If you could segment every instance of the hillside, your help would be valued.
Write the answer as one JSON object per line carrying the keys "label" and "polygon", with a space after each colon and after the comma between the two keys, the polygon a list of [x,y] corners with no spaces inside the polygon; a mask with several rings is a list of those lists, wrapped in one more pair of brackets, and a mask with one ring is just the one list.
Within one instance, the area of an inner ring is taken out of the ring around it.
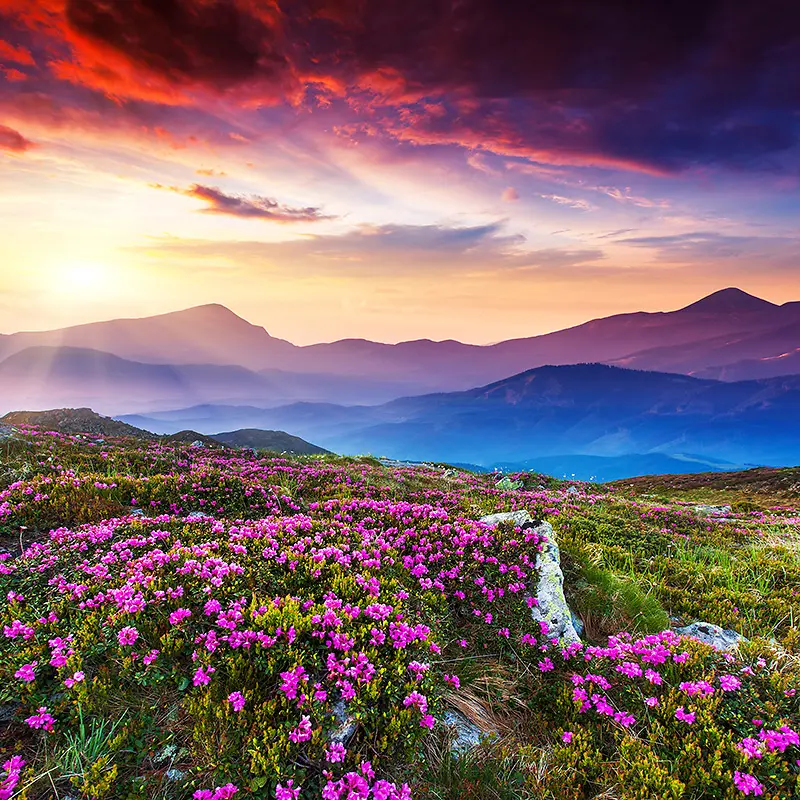
{"label": "hillside", "polygon": [[88,408],[67,408],[44,411],[21,411],[11,412],[0,418],[6,425],[33,427],[41,431],[59,432],[64,434],[98,436],[126,436],[144,440],[153,440],[161,438],[170,443],[190,445],[199,442],[205,446],[225,446],[233,448],[253,448],[293,454],[321,454],[330,452],[298,437],[276,430],[245,429],[226,432],[210,436],[187,429],[161,437],[149,431],[101,415]]}
{"label": "hillside", "polygon": [[89,408],[65,408],[43,411],[16,411],[5,414],[0,420],[8,425],[17,426],[31,426],[47,431],[54,431],[66,434],[85,434],[93,436],[129,436],[141,439],[153,439],[157,438],[154,434],[127,424],[98,414]]}
{"label": "hillside", "polygon": [[[155,441],[107,438],[101,449],[76,436],[20,434],[4,444],[0,487],[0,735],[0,788],[7,796],[130,799],[131,793],[168,800],[225,800],[235,795],[260,800],[419,800],[471,798],[534,800],[588,797],[734,799],[744,784],[775,800],[797,797],[800,753],[800,639],[794,622],[800,614],[797,504],[757,512],[734,508],[713,517],[681,500],[548,480],[536,474],[476,475],[448,467],[384,466],[370,458],[284,457]],[[721,486],[741,476],[716,476]]]}

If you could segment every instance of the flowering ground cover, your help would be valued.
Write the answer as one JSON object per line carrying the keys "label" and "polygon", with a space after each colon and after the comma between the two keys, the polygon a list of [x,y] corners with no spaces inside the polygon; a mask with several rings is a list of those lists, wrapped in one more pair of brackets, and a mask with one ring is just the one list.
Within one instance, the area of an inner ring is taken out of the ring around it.
{"label": "flowering ground cover", "polygon": [[[379,799],[406,798],[789,798],[797,796],[800,760],[798,511],[792,505],[734,512],[726,519],[704,517],[685,501],[589,486],[572,487],[534,475],[480,476],[445,467],[385,467],[372,458],[284,457],[220,448],[60,435],[28,429],[0,447],[0,797],[165,798]],[[534,619],[537,551],[544,545],[542,529],[480,523],[485,514],[522,509],[551,523],[561,546],[568,601],[585,624],[584,641],[566,645]],[[670,631],[670,625],[698,619],[733,627],[750,639],[726,654]],[[475,747],[450,753],[454,730],[444,722],[454,713],[488,735]]]}

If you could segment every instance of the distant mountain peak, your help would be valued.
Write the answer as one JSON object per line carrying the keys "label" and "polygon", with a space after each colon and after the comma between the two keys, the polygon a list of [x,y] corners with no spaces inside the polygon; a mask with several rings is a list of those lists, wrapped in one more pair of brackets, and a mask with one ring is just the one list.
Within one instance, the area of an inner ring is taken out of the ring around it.
{"label": "distant mountain peak", "polygon": [[750,312],[762,311],[771,308],[777,308],[778,306],[735,287],[730,287],[717,291],[681,309],[682,312],[721,313]]}

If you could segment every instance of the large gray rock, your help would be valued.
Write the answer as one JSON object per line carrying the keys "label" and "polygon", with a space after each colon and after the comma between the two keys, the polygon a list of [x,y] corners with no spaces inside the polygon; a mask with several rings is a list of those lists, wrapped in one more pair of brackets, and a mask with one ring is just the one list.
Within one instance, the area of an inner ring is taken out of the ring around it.
{"label": "large gray rock", "polygon": [[677,634],[694,638],[718,650],[724,651],[736,648],[740,642],[745,641],[745,637],[732,629],[724,629],[717,625],[706,622],[698,621],[686,626],[674,629]]}
{"label": "large gray rock", "polygon": [[536,526],[529,512],[525,510],[483,516],[480,521],[490,525],[496,525],[507,520],[522,528],[532,528],[544,539],[541,551],[537,554],[536,567],[538,577],[535,596],[539,604],[532,609],[532,615],[535,620],[548,623],[548,635],[567,643],[579,642],[580,638],[573,623],[573,615],[566,601],[563,589],[563,575],[560,565],[560,553],[552,526],[549,522],[543,522]]}

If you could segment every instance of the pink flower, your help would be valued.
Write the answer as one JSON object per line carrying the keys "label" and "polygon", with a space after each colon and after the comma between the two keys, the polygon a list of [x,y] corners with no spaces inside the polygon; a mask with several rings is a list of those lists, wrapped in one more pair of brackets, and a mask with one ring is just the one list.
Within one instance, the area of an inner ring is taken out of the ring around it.
{"label": "pink flower", "polygon": [[204,668],[199,666],[193,677],[193,686],[207,685],[210,681],[210,675],[216,671],[213,667]]}
{"label": "pink flower", "polygon": [[25,767],[26,763],[20,756],[13,756],[3,764],[3,769],[6,774],[6,778],[0,779],[0,800],[10,800],[13,796],[17,787],[22,769]]}
{"label": "pink flower", "polygon": [[17,670],[14,674],[17,679],[26,682],[30,682],[35,680],[35,669],[38,664],[39,663],[35,661],[24,665]]}
{"label": "pink flower", "polygon": [[406,707],[413,705],[419,709],[420,713],[425,714],[427,711],[427,698],[422,694],[416,691],[414,691],[404,698],[403,705]]}
{"label": "pink flower", "polygon": [[435,719],[431,714],[426,714],[421,718],[420,722],[420,726],[425,727],[431,729],[435,726]]}
{"label": "pink flower", "polygon": [[312,725],[308,716],[303,716],[297,727],[289,733],[290,740],[296,743],[304,742],[310,739],[312,735]]}
{"label": "pink flower", "polygon": [[538,662],[538,667],[541,672],[546,672],[550,671],[554,669],[554,664],[550,658],[546,658]]}
{"label": "pink flower", "polygon": [[32,729],[42,729],[49,732],[53,730],[55,720],[48,712],[47,707],[43,706],[38,709],[36,716],[35,714],[25,719],[25,723]]}
{"label": "pink flower", "polygon": [[456,689],[460,689],[460,679],[455,674],[449,675],[451,674],[444,674],[443,677],[445,681],[451,683]]}
{"label": "pink flower", "polygon": [[178,625],[185,619],[191,617],[191,611],[186,608],[179,608],[174,611],[170,614],[169,619],[170,624],[174,625]]}
{"label": "pink flower", "polygon": [[696,718],[696,714],[693,712],[686,712],[683,706],[677,708],[675,714],[675,718],[686,723],[686,724],[692,725]]}
{"label": "pink flower", "polygon": [[228,800],[234,796],[238,791],[238,787],[231,782],[223,786],[218,787],[213,790],[203,789],[195,791],[192,796],[196,800]]}
{"label": "pink flower", "polygon": [[335,763],[344,761],[346,756],[347,750],[341,743],[334,742],[326,749],[326,760],[332,763]]}
{"label": "pink flower", "polygon": [[154,649],[144,656],[142,660],[144,665],[148,666],[154,662],[157,658],[160,652],[158,649]]}
{"label": "pink flower", "polygon": [[723,691],[730,692],[738,690],[741,685],[741,681],[735,676],[727,674],[719,676],[720,684]]}
{"label": "pink flower", "polygon": [[562,742],[569,745],[572,741],[574,734],[570,731],[563,731],[561,738]]}
{"label": "pink flower", "polygon": [[239,712],[244,708],[246,702],[245,698],[242,693],[237,691],[232,693],[228,695],[228,701],[232,706],[234,711]]}
{"label": "pink flower", "polygon": [[733,778],[734,785],[745,795],[762,795],[764,791],[763,785],[752,775],[735,771]]}
{"label": "pink flower", "polygon": [[81,671],[76,671],[70,678],[65,679],[64,683],[67,688],[73,688],[74,684],[82,682],[85,678],[85,673]]}
{"label": "pink flower", "polygon": [[279,783],[276,788],[275,795],[276,800],[297,800],[301,787],[294,787],[294,783],[293,779],[289,779],[285,787]]}
{"label": "pink flower", "polygon": [[139,633],[134,627],[126,626],[118,632],[117,637],[120,645],[127,646],[133,645],[139,637]]}
{"label": "pink flower", "polygon": [[656,696],[652,696],[645,699],[645,704],[649,707],[655,707],[659,705],[659,700]]}

